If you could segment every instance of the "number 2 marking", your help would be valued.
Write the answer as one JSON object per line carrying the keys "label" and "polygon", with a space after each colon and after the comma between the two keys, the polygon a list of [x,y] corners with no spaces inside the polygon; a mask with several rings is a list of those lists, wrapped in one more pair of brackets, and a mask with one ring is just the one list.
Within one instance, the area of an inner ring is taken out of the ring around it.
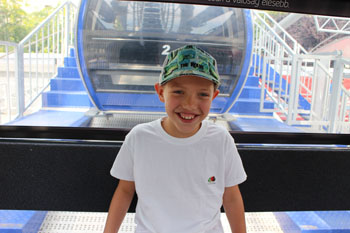
{"label": "number 2 marking", "polygon": [[161,54],[164,55],[168,55],[170,51],[171,48],[170,45],[163,45],[162,49],[163,48],[164,49]]}

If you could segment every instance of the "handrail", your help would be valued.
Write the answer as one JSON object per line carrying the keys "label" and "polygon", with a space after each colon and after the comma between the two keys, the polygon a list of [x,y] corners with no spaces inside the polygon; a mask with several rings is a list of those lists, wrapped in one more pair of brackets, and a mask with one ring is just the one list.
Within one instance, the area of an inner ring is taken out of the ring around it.
{"label": "handrail", "polygon": [[345,64],[350,65],[350,59],[344,59],[343,57],[342,62]]}
{"label": "handrail", "polygon": [[[265,23],[263,24],[268,28],[270,32],[273,32],[277,39],[294,52],[299,54],[298,49],[300,49],[302,53],[308,54],[306,53],[308,53],[306,49],[301,45],[280,25],[267,13],[266,12],[253,10],[254,15],[260,19],[261,23]],[[283,33],[287,38],[283,40],[283,38],[282,38],[277,34],[275,32],[260,15],[262,15],[270,20],[275,28],[277,27],[279,31]],[[286,43],[286,39],[287,39],[293,42],[293,48],[289,48],[291,47]]]}
{"label": "handrail", "polygon": [[48,22],[54,17],[55,17],[58,12],[67,5],[71,3],[70,0],[67,0],[67,1],[63,3],[56,9],[45,19],[36,27],[23,39],[19,42],[19,44],[23,44],[27,42],[33,35],[41,30],[44,25]]}
{"label": "handrail", "polygon": [[[18,46],[18,44],[13,42],[4,41],[0,41],[0,46],[8,46],[17,48]],[[1,59],[7,56],[6,52],[4,55],[0,56],[0,60]],[[13,52],[11,53],[9,54],[11,54],[15,53]]]}
{"label": "handrail", "polygon": [[5,45],[12,46],[16,46],[19,44],[12,42],[4,41],[0,41],[0,44]]}
{"label": "handrail", "polygon": [[[293,54],[294,52],[294,50],[287,45],[287,44],[279,35],[275,34],[274,34],[279,42],[287,49],[290,54]],[[262,17],[257,14],[254,15],[259,19],[261,23],[263,23],[266,28],[268,28],[270,32],[274,32],[273,31],[272,27],[269,26]]]}

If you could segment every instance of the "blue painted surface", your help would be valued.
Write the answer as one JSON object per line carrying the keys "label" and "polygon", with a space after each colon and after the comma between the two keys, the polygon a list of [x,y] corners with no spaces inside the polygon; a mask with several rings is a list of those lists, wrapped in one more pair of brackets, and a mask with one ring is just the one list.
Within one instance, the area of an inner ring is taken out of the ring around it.
{"label": "blue painted surface", "polygon": [[0,210],[0,233],[37,233],[47,213],[46,211],[30,211],[10,210]]}
{"label": "blue painted surface", "polygon": [[44,110],[40,110],[40,111],[11,122],[6,125],[14,125],[33,126],[31,125],[40,126],[59,126],[63,127],[68,126],[76,127],[81,126],[86,126],[89,122],[91,118],[89,116],[85,116],[85,112],[66,111]]}
{"label": "blue painted surface", "polygon": [[333,232],[331,227],[313,211],[309,211],[311,212],[288,212],[286,213],[298,227],[300,232],[303,233],[311,232],[314,233],[329,233]]}
{"label": "blue painted surface", "polygon": [[240,72],[240,76],[233,92],[229,98],[228,97],[227,103],[221,111],[220,113],[223,113],[229,110],[230,107],[239,97],[240,92],[248,77],[249,69],[250,62],[252,57],[253,41],[253,26],[252,21],[251,14],[250,10],[246,9],[244,9],[245,18],[246,34],[246,41],[245,45],[246,45],[244,57],[244,61],[242,65],[242,69]]}
{"label": "blue painted surface", "polygon": [[249,86],[254,87],[259,87],[259,77],[253,76],[254,75],[249,75],[246,81],[245,86],[245,87]]}
{"label": "blue painted surface", "polygon": [[[77,67],[76,60],[74,56],[74,52],[72,52],[71,54],[70,52],[70,57],[65,57],[64,60],[64,66],[67,67]],[[71,51],[74,51],[72,48]]]}
{"label": "blue painted surface", "polygon": [[44,92],[42,95],[42,107],[59,108],[69,107],[70,108],[88,108],[93,106],[90,100],[80,76],[76,63],[75,55],[75,51],[72,47],[69,52],[70,56],[64,58],[64,67],[58,67],[57,74],[55,78],[50,81],[50,91]]}
{"label": "blue painted surface", "polygon": [[[260,112],[260,95],[261,89],[259,85],[259,77],[249,75],[247,79],[244,87],[239,97],[234,105],[229,112],[233,114],[240,115],[244,115],[265,116],[271,116],[274,114],[271,112]],[[274,108],[274,106],[273,102],[265,101],[264,106],[264,108],[269,109]],[[261,128],[256,128],[255,131],[260,129]],[[253,125],[257,126],[256,124]]]}
{"label": "blue painted surface", "polygon": [[350,233],[350,213],[347,211],[316,211],[315,214],[327,224],[332,231],[332,233]]}
{"label": "blue painted surface", "polygon": [[276,220],[279,225],[280,229],[285,233],[299,233],[301,232],[299,227],[298,226],[286,213],[287,212],[274,212],[273,214]]}
{"label": "blue painted surface", "polygon": [[249,87],[245,87],[242,91],[241,96],[240,94],[240,98],[250,98],[255,99],[260,98],[261,90],[261,88],[259,87],[255,87],[251,86]]}
{"label": "blue painted surface", "polygon": [[62,79],[54,78],[56,79],[52,79],[50,85],[52,91],[84,91],[85,93],[85,88],[81,80],[73,78],[66,78]]}
{"label": "blue painted surface", "polygon": [[[249,75],[254,75],[252,74],[257,73],[261,74],[263,71],[262,66],[263,68],[262,63],[263,65],[263,59],[261,59],[259,55],[253,54],[252,55],[252,66],[250,70]],[[261,69],[258,69],[259,68]]]}
{"label": "blue painted surface", "polygon": [[350,233],[350,215],[349,211],[302,211],[300,212],[286,212],[278,214],[280,220],[283,219],[279,216],[287,215],[290,220],[286,221],[286,217],[284,221],[279,221],[280,225],[284,232],[288,232],[285,224],[291,224],[287,222],[290,221],[294,224],[294,232],[307,233]]}
{"label": "blue painted surface", "polygon": [[[243,98],[239,98],[236,102],[232,109],[231,108],[230,113],[236,114],[247,115],[253,115],[268,116],[272,116],[272,113],[270,113],[260,112],[260,101],[259,99]],[[271,102],[265,102],[264,104],[264,108],[273,108],[274,104]]]}
{"label": "blue painted surface", "polygon": [[233,130],[246,131],[251,131],[256,132],[257,130],[263,132],[302,132],[302,131],[296,128],[287,125],[271,117],[269,118],[257,118],[241,117],[237,117],[235,120],[228,122],[230,126]]}
{"label": "blue painted surface", "polygon": [[[83,77],[89,77],[86,64],[85,63],[84,59],[85,55],[84,56],[83,39],[83,32],[84,28],[83,21],[85,17],[87,5],[87,0],[81,0],[78,13],[78,18],[76,28],[77,26],[76,41],[76,46],[80,69],[81,72]],[[99,109],[101,109],[101,105],[99,99],[98,99],[94,90],[93,85],[90,79],[86,78],[85,80],[84,78],[85,86],[86,88],[91,100],[93,100],[93,105],[97,107]]]}
{"label": "blue painted surface", "polygon": [[64,107],[79,108],[83,108],[92,107],[92,105],[85,91],[51,91],[49,92],[43,93],[42,98],[42,106],[45,107]]}
{"label": "blue painted surface", "polygon": [[284,233],[350,233],[350,211],[295,211],[293,212],[275,212],[274,214],[280,226]]}
{"label": "blue painted surface", "polygon": [[58,78],[73,78],[80,79],[80,76],[77,68],[75,67],[58,67],[57,79]]}

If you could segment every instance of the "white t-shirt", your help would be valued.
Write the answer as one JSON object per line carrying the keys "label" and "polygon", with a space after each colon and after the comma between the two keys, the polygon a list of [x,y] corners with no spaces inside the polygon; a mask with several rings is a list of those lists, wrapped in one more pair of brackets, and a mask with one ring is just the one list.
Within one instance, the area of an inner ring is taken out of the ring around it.
{"label": "white t-shirt", "polygon": [[246,180],[246,174],[232,137],[227,130],[208,121],[203,121],[200,130],[194,135],[188,138],[175,138],[166,133],[161,125],[161,119],[149,123],[141,124],[133,128],[127,136],[120,150],[111,170],[111,175],[119,179],[130,181],[134,181],[138,198],[135,217],[136,233],[224,233],[220,219],[220,210],[225,187],[235,186]]}

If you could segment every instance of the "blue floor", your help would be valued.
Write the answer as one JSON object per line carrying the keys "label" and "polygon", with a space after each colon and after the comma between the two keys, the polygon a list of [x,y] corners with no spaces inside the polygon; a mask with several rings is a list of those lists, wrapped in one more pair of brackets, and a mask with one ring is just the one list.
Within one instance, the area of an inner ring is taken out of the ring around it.
{"label": "blue floor", "polygon": [[68,126],[73,127],[85,126],[91,118],[87,116],[86,117],[85,112],[75,111],[69,111],[49,110],[40,110],[32,114],[11,122],[6,125],[34,126],[53,126],[64,127]]}

